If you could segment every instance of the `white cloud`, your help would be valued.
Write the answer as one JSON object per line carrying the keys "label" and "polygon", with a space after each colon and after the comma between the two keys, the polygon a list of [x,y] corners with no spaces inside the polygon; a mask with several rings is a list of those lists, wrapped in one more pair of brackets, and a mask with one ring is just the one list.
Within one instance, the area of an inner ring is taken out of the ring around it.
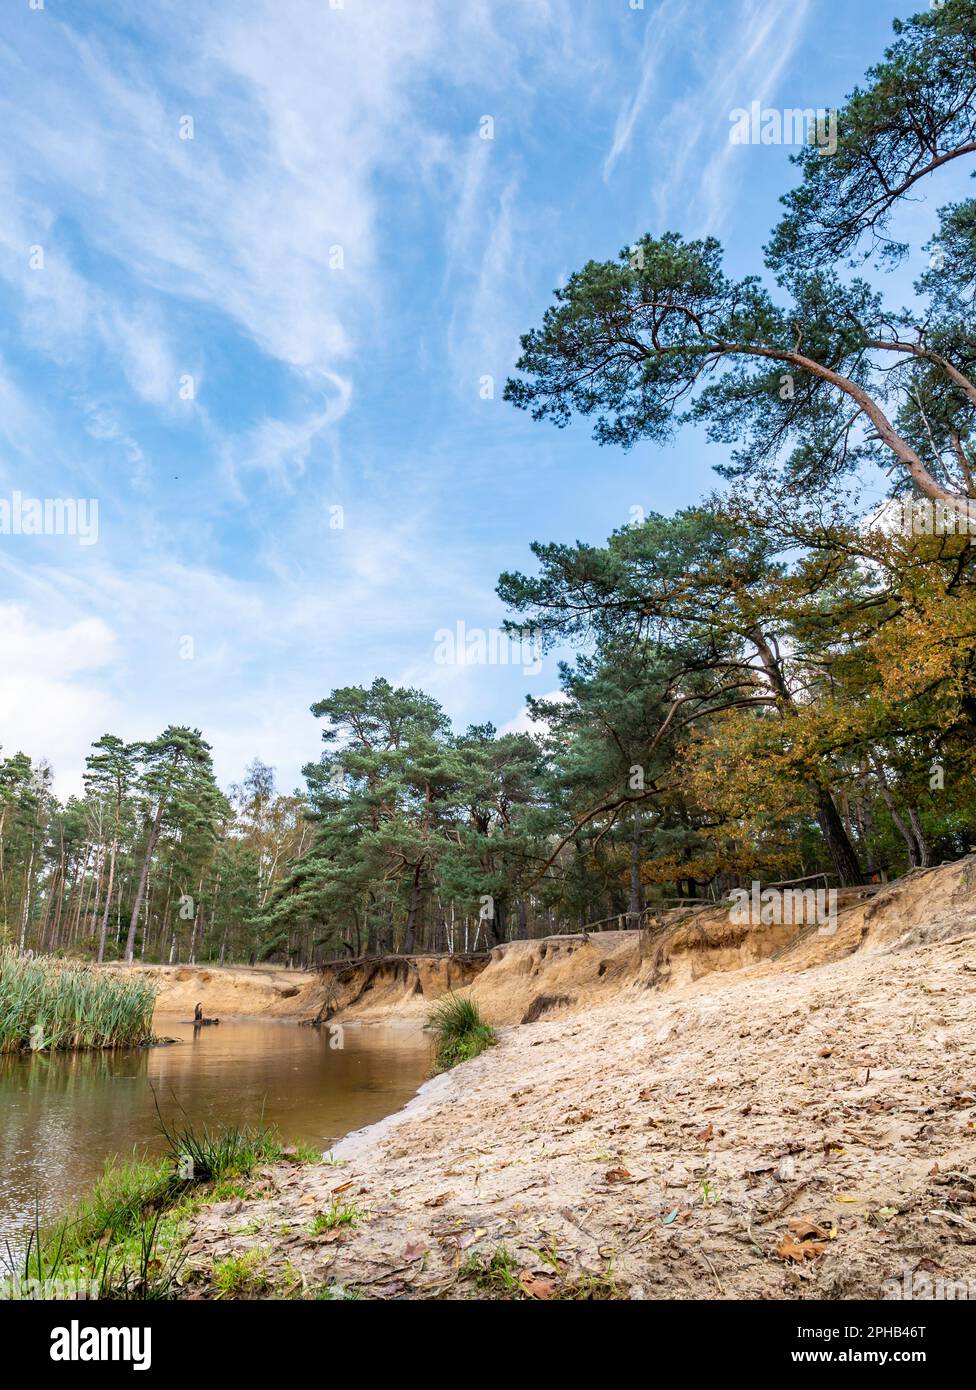
{"label": "white cloud", "polygon": [[[546,721],[533,719],[526,705],[511,719],[500,728],[499,733],[503,735],[514,733],[528,733],[538,737],[543,737],[549,732],[549,727]],[[566,703],[569,698],[565,692],[557,688],[538,697],[547,702]]]}
{"label": "white cloud", "polygon": [[23,749],[36,759],[47,758],[53,766],[60,795],[80,792],[85,755],[91,742],[120,721],[118,702],[97,683],[96,674],[112,664],[117,655],[115,633],[97,617],[46,627],[32,621],[21,606],[3,602],[0,606],[0,637],[3,647],[3,664],[0,670],[0,731],[6,756]]}
{"label": "white cloud", "polygon": [[[736,107],[748,107],[751,101],[771,102],[795,56],[810,14],[810,0],[735,0],[718,26],[710,12],[689,6],[686,0],[664,0],[650,19],[636,89],[622,105],[604,167],[605,178],[631,147],[645,115],[655,117],[645,136],[645,162],[652,165],[655,216],[662,228],[678,210],[687,235],[701,230],[714,234],[722,229],[734,204],[730,186],[733,173],[743,176],[746,157],[758,151],[729,143],[729,114]],[[658,78],[666,75],[670,87],[683,67],[688,68],[687,95],[670,97],[666,107],[657,91]]]}
{"label": "white cloud", "polygon": [[615,125],[612,142],[604,162],[603,171],[605,180],[609,177],[618,159],[629,150],[638,123],[655,92],[658,76],[668,57],[668,47],[676,33],[680,33],[688,11],[688,0],[663,0],[647,17],[639,77],[635,91],[622,105]]}

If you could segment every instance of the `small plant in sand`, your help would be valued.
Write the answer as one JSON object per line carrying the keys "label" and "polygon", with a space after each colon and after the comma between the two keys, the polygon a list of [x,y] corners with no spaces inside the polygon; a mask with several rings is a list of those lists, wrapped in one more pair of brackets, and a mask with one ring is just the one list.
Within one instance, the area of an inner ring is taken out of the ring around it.
{"label": "small plant in sand", "polygon": [[269,1251],[262,1247],[256,1247],[241,1253],[218,1258],[213,1261],[213,1281],[217,1290],[216,1297],[243,1297],[260,1295],[268,1286],[268,1276],[266,1270]]}
{"label": "small plant in sand", "polygon": [[478,1055],[497,1041],[494,1029],[483,1020],[474,1000],[451,994],[437,1004],[428,1015],[428,1025],[434,1030],[436,1038],[435,1071],[443,1072]]}
{"label": "small plant in sand", "polygon": [[334,1199],[328,1211],[317,1213],[309,1229],[312,1234],[319,1234],[330,1231],[342,1226],[354,1226],[364,1217],[364,1212],[355,1203],[343,1204]]}

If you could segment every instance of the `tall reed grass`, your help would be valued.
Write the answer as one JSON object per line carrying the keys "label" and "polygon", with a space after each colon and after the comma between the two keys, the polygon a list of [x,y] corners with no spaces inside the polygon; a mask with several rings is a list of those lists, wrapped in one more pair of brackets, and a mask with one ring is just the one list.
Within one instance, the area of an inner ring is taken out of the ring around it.
{"label": "tall reed grass", "polygon": [[6,948],[0,950],[0,1051],[93,1049],[137,1046],[152,1040],[152,1020],[157,988],[143,977],[105,972],[90,965],[67,963],[49,958],[28,958]]}

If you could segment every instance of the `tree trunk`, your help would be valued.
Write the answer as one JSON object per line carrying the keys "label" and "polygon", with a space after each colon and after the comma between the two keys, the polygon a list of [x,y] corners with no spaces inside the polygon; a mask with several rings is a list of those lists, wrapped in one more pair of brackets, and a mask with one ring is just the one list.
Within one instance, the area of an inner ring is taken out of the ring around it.
{"label": "tree trunk", "polygon": [[908,812],[911,825],[918,847],[919,867],[929,867],[931,860],[931,854],[921,826],[919,818],[914,808],[909,804]]}
{"label": "tree trunk", "polygon": [[507,905],[504,900],[496,899],[494,903],[495,914],[492,919],[487,919],[486,930],[490,935],[493,946],[503,943],[507,937]]}
{"label": "tree trunk", "polygon": [[135,940],[141,908],[146,889],[152,858],[159,838],[165,801],[161,798],[152,824],[150,828],[145,855],[141,870],[131,916],[125,949],[124,958],[129,963],[133,962]]}
{"label": "tree trunk", "polygon": [[840,885],[860,885],[864,881],[859,861],[835,806],[829,790],[817,784],[814,788],[818,804],[817,819]]}
{"label": "tree trunk", "polygon": [[408,955],[413,953],[415,945],[415,934],[417,914],[420,897],[420,886],[422,875],[422,867],[419,863],[415,868],[411,885],[407,919],[403,947],[403,953]]}
{"label": "tree trunk", "polygon": [[883,799],[895,826],[907,846],[910,868],[922,867],[924,853],[927,858],[927,846],[921,847],[913,832],[899,813],[893,796],[888,784],[882,763],[875,758],[874,765],[881,790]]}
{"label": "tree trunk", "polygon": [[[817,820],[824,838],[830,858],[841,885],[848,884],[859,885],[863,883],[863,876],[857,856],[828,788],[812,777],[809,785],[817,800]],[[746,634],[756,649],[773,693],[777,696],[785,713],[796,715],[795,701],[786,681],[781,664],[770,640],[757,628]]]}
{"label": "tree trunk", "polygon": [[635,814],[630,847],[630,890],[628,912],[628,926],[633,929],[640,926],[643,903],[642,886],[640,874],[641,824],[639,816]]}
{"label": "tree trunk", "polygon": [[111,847],[109,877],[106,896],[100,929],[97,958],[99,963],[103,962],[108,923],[113,890],[117,842],[113,839]]}

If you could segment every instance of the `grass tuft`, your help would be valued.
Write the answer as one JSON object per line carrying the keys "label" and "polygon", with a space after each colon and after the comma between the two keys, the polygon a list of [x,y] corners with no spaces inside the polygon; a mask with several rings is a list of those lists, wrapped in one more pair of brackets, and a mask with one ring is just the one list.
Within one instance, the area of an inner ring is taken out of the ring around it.
{"label": "grass tuft", "polygon": [[337,1200],[333,1200],[331,1206],[327,1211],[316,1214],[309,1229],[312,1234],[320,1234],[344,1226],[354,1227],[365,1215],[362,1209],[353,1203],[347,1204],[340,1204]]}
{"label": "grass tuft", "polygon": [[483,1020],[474,1000],[450,994],[435,1005],[428,1015],[428,1025],[434,1030],[436,1037],[435,1072],[442,1072],[477,1056],[498,1041],[494,1029]]}
{"label": "grass tuft", "polygon": [[213,1260],[213,1275],[218,1297],[255,1297],[264,1292],[270,1286],[266,1268],[269,1252],[266,1248],[256,1247],[238,1255],[231,1255]]}

